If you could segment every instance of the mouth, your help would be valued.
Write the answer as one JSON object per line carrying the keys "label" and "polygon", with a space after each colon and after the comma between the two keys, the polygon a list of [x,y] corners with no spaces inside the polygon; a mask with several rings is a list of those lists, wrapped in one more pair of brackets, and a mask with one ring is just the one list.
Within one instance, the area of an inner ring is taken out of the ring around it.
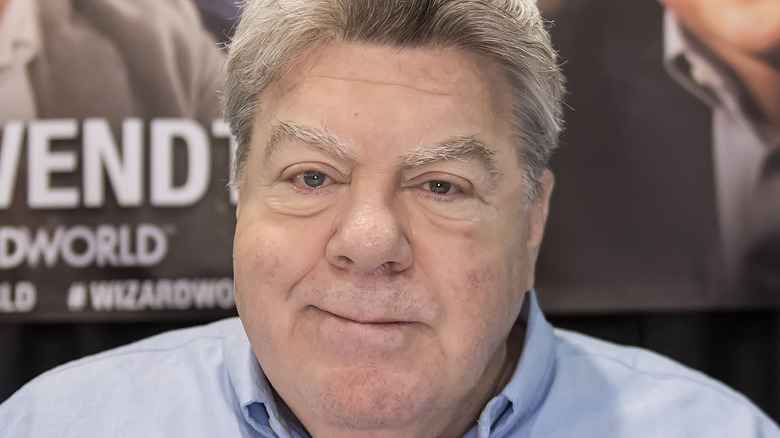
{"label": "mouth", "polygon": [[348,322],[364,325],[399,325],[412,324],[412,322],[388,317],[374,317],[348,316],[347,315],[334,313],[323,309],[318,309],[320,310],[329,316]]}
{"label": "mouth", "polygon": [[322,346],[340,360],[361,359],[371,360],[381,358],[389,360],[408,350],[413,344],[419,330],[418,323],[387,316],[365,316],[354,314],[344,314],[317,308],[318,320],[318,339],[322,342]]}

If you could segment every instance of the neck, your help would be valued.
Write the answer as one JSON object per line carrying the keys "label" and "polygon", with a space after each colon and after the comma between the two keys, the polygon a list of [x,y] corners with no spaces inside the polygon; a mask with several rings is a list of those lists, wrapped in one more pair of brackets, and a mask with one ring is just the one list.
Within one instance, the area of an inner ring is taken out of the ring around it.
{"label": "neck", "polygon": [[[0,21],[1,21],[3,17],[8,4],[10,0],[0,0]],[[26,0],[29,1],[31,0]]]}
{"label": "neck", "polygon": [[748,108],[751,117],[759,122],[767,125],[780,133],[780,64],[771,58],[736,50],[732,48],[715,45],[713,49],[730,67],[739,78],[743,85],[749,97]]}
{"label": "neck", "polygon": [[[518,363],[523,347],[525,336],[525,324],[515,323],[505,343],[502,347],[500,366],[497,373],[493,373],[494,377],[486,380],[484,385],[478,385],[474,392],[463,405],[464,408],[452,418],[456,419],[448,424],[446,428],[436,435],[440,437],[462,437],[473,427],[477,424],[480,415],[489,401],[501,393],[513,375]],[[424,433],[420,436],[431,436],[431,433]]]}

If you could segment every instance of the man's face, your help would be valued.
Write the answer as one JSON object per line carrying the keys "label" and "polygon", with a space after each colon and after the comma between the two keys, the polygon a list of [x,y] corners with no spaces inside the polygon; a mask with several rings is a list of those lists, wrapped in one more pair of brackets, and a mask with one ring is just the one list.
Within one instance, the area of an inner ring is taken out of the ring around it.
{"label": "man's face", "polygon": [[491,392],[506,359],[505,339],[521,307],[524,292],[532,287],[534,265],[546,213],[551,176],[538,204],[525,209],[523,180],[511,124],[509,89],[501,75],[485,61],[455,50],[402,49],[336,43],[292,70],[284,80],[263,94],[240,192],[234,248],[237,306],[253,350],[273,386],[309,430],[364,429],[434,430],[454,420],[473,400]]}
{"label": "man's face", "polygon": [[775,61],[780,61],[780,0],[661,0],[689,29],[707,44],[715,44],[730,49],[770,58]]}

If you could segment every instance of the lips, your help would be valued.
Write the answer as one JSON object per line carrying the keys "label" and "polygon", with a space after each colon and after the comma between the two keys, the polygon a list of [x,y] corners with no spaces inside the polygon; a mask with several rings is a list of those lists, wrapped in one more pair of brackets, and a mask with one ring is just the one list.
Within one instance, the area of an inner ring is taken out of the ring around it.
{"label": "lips", "polygon": [[336,313],[322,309],[319,309],[323,312],[337,318],[354,323],[368,325],[379,325],[402,324],[408,324],[412,322],[390,317],[373,317],[353,315],[347,315],[340,313]]}
{"label": "lips", "polygon": [[392,317],[382,316],[360,316],[352,314],[336,313],[327,310],[317,309],[319,324],[319,339],[323,348],[335,356],[345,360],[356,360],[390,359],[406,351],[415,343],[414,338],[419,324]]}

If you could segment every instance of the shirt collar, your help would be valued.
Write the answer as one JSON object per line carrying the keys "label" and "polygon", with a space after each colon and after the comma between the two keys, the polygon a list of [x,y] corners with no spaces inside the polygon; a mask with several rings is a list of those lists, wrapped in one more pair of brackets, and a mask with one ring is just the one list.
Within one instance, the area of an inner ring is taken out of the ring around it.
{"label": "shirt collar", "polygon": [[679,85],[711,107],[720,106],[717,90],[722,90],[725,86],[722,76],[703,54],[703,50],[699,45],[682,26],[673,13],[665,10],[663,31],[664,35],[664,56],[663,63],[667,72]]}
{"label": "shirt collar", "polygon": [[[520,359],[512,377],[501,393],[488,403],[479,418],[478,431],[480,437],[486,437],[495,432],[499,434],[502,430],[527,420],[539,407],[546,395],[552,382],[554,369],[554,335],[552,326],[547,322],[539,306],[534,290],[526,293],[517,323],[526,324],[524,344]],[[243,329],[238,329],[227,338],[223,347],[223,352],[230,380],[246,421],[256,430],[268,434],[272,432],[281,437],[291,437],[289,424],[281,415],[274,400],[273,392],[252,351],[245,333]]]}
{"label": "shirt collar", "polygon": [[554,336],[553,327],[545,318],[539,306],[535,291],[527,291],[517,322],[526,325],[525,336],[522,352],[513,376],[504,388],[502,392],[488,403],[480,416],[478,426],[478,437],[487,437],[493,434],[503,435],[503,431],[526,421],[537,411],[545,397],[553,380],[554,368]]}
{"label": "shirt collar", "polygon": [[230,381],[237,397],[244,418],[253,428],[267,436],[291,437],[290,430],[287,422],[280,413],[274,399],[273,391],[252,350],[242,325],[238,324],[239,328],[226,338],[223,348],[223,355],[226,365]]}

